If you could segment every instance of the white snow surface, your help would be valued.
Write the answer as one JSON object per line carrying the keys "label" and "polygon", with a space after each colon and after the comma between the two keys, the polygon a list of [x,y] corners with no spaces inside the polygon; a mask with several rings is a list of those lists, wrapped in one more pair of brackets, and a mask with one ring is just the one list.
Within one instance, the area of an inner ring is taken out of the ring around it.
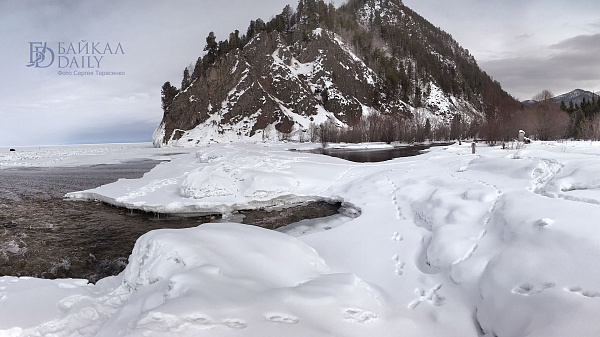
{"label": "white snow surface", "polygon": [[10,147],[0,147],[0,169],[26,167],[65,167],[82,166],[104,164],[116,164],[128,161],[148,159],[157,160],[169,160],[172,154],[192,152],[192,150],[184,149],[161,149],[153,147],[152,143],[126,143],[104,144],[66,145],[13,147],[14,151],[10,151]]}
{"label": "white snow surface", "polygon": [[[306,149],[315,144],[219,144],[197,149],[197,153],[175,155],[136,181],[126,179],[88,191],[68,194],[73,198],[100,199],[120,205],[158,211],[193,212],[208,210],[230,211],[238,207],[283,206],[290,203],[319,198],[341,200],[358,213],[332,226],[320,225],[317,219],[278,232],[234,223],[216,223],[183,230],[164,229],[150,232],[138,239],[125,272],[92,285],[83,280],[49,280],[9,277],[0,277],[0,336],[476,336],[600,336],[597,314],[600,310],[600,233],[597,228],[600,199],[600,142],[535,143],[508,150],[478,144],[476,155],[471,154],[471,143],[460,145],[437,147],[424,154],[380,163],[352,163],[339,159],[287,149]],[[336,222],[326,217],[324,224]]]}
{"label": "white snow surface", "polygon": [[[359,20],[363,25],[368,26],[371,21],[375,19],[376,12],[380,17],[382,22],[391,25],[398,25],[399,19],[395,13],[398,9],[397,4],[387,1],[375,0],[365,2],[364,6],[358,11]],[[392,7],[391,9],[387,7]]]}

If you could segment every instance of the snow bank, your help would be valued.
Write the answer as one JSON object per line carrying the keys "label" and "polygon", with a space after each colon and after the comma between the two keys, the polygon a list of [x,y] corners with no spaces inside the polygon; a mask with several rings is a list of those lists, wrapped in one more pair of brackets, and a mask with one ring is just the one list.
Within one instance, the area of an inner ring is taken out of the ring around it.
{"label": "snow bank", "polygon": [[[281,145],[273,147],[267,144],[237,144],[236,146],[218,145],[198,149],[195,158],[190,155],[182,155],[167,164],[159,166],[147,174],[145,179],[137,180],[123,180],[116,184],[109,184],[88,191],[69,193],[68,197],[80,199],[96,199],[125,207],[134,208],[163,213],[176,213],[189,212],[202,213],[229,212],[233,210],[271,206],[283,206],[306,201],[337,197],[323,193],[329,186],[331,179],[336,179],[347,168],[344,161],[334,158],[324,158],[319,155],[293,153]],[[302,160],[301,157],[312,157],[314,160]],[[320,167],[316,173],[314,168],[317,163]]]}
{"label": "snow bank", "polygon": [[[9,311],[1,309],[0,336],[53,334],[60,335],[134,336],[158,335],[171,336],[289,335],[285,332],[292,328],[294,336],[328,336],[332,333],[348,336],[358,336],[381,329],[379,318],[385,316],[385,307],[377,291],[353,274],[333,273],[313,249],[300,241],[284,234],[246,225],[222,223],[181,230],[160,230],[151,232],[141,237],[136,244],[126,270],[119,276],[104,280],[93,286],[82,280],[63,280],[57,281],[9,278],[0,278],[2,308],[14,308]],[[38,306],[40,300],[44,303],[58,303],[58,305]]]}
{"label": "snow bank", "polygon": [[595,168],[600,167],[600,143],[535,143],[515,151],[479,145],[474,156],[468,144],[432,148],[427,154],[379,163],[351,163],[336,158],[286,149],[306,145],[276,144],[223,144],[198,149],[196,154],[181,154],[137,180],[123,180],[88,191],[73,193],[70,197],[97,198],[148,210],[182,212],[208,210],[228,212],[239,207],[282,206],[309,198],[336,199],[360,211],[360,216],[299,223],[282,230],[285,234],[237,224],[211,224],[184,230],[159,230],[140,237],[124,273],[90,286],[81,280],[42,280],[5,277],[0,280],[0,336],[56,334],[67,336],[171,335],[194,336],[332,336],[598,336],[600,332],[596,317],[600,309],[600,233],[597,229],[600,194]]}
{"label": "snow bank", "polygon": [[325,148],[332,149],[389,149],[393,148],[393,145],[385,143],[377,142],[370,143],[356,143],[358,144],[352,143],[328,143]]}

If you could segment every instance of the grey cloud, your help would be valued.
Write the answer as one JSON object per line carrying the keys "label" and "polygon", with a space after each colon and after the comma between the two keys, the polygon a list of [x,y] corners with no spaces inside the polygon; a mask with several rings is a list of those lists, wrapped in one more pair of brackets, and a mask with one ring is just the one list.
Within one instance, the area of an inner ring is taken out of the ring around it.
{"label": "grey cloud", "polygon": [[600,52],[600,34],[596,34],[594,35],[581,35],[577,36],[561,41],[558,43],[550,46],[549,48],[553,50],[557,50],[565,52],[582,52],[586,54],[596,53]]}
{"label": "grey cloud", "polygon": [[[209,32],[214,31],[219,39],[225,39],[231,31],[237,29],[244,33],[250,20],[260,17],[267,20],[289,3],[295,5],[295,1],[283,0],[267,0],[256,2],[241,0],[181,0],[165,1],[159,0],[53,1],[22,0],[18,1],[0,1],[0,75],[3,80],[0,88],[0,144],[53,144],[69,142],[95,142],[102,139],[111,140],[95,131],[102,130],[102,134],[116,136],[118,141],[126,141],[121,135],[131,135],[130,141],[148,140],[162,117],[160,105],[160,86],[166,81],[176,84],[180,83],[183,69],[200,56]],[[29,41],[64,42],[78,42],[82,40],[122,44],[125,54],[105,59],[106,70],[127,72],[125,76],[114,78],[59,76],[57,68],[37,69],[27,68]],[[120,125],[130,125],[128,133]],[[138,133],[143,131],[148,132],[144,138]],[[148,123],[142,127],[135,127],[139,123]],[[119,128],[117,132],[111,132],[111,127]]]}
{"label": "grey cloud", "polygon": [[110,143],[135,142],[152,142],[152,134],[158,125],[148,122],[142,122],[140,123],[131,123],[110,125],[100,128],[89,128],[82,130],[71,131],[73,132],[63,139],[65,144],[87,144]]}
{"label": "grey cloud", "polygon": [[[214,30],[219,40],[227,38],[228,33],[236,29],[244,33],[250,20],[259,17],[267,20],[287,4],[296,5],[296,0],[266,0],[258,1],[236,0],[107,0],[103,1],[37,0],[0,1],[0,75],[3,80],[0,86],[0,144],[45,144],[71,142],[88,142],[101,139],[110,140],[97,132],[124,140],[121,135],[132,135],[132,139],[146,139],[137,134],[148,131],[148,136],[161,119],[160,88],[163,82],[180,83],[183,69],[201,55],[207,33]],[[580,87],[590,86],[599,78],[597,61],[598,57],[588,50],[600,46],[596,35],[565,40],[534,55],[530,54],[517,58],[502,59],[509,55],[520,55],[514,48],[519,44],[515,37],[525,39],[523,45],[534,41],[527,34],[535,33],[535,39],[552,34],[546,31],[526,29],[528,24],[543,20],[539,16],[530,21],[526,8],[540,6],[553,8],[559,5],[535,0],[528,6],[516,0],[501,2],[474,0],[405,0],[406,4],[435,25],[444,28],[477,57],[479,49],[497,61],[479,62],[483,69],[496,78],[512,94],[527,98],[547,87],[556,92]],[[58,76],[56,70],[27,68],[29,41],[80,41],[84,39],[90,41],[122,42],[126,55],[105,61],[111,69],[124,71],[128,74],[121,78],[78,78]],[[574,0],[578,7],[570,2],[560,6],[578,8],[585,5],[586,10],[576,15],[589,32],[597,33],[600,27],[597,17],[598,0]],[[556,10],[547,26],[569,19],[569,12]],[[586,19],[595,14],[593,20]]]}
{"label": "grey cloud", "polygon": [[[501,83],[505,90],[522,99],[530,98],[538,92],[546,88],[558,93],[571,90],[577,87],[600,87],[598,69],[600,42],[596,34],[600,33],[600,22],[597,17],[600,10],[600,2],[596,0],[548,1],[537,0],[525,1],[510,0],[502,1],[461,0],[457,1],[435,0],[404,0],[405,4],[412,8],[435,25],[440,26],[454,36],[460,44],[469,49],[483,69]],[[575,36],[582,34],[591,34],[586,36]],[[554,43],[552,48],[547,46]]]}
{"label": "grey cloud", "polygon": [[598,64],[598,47],[600,43],[600,34],[595,35],[583,35],[565,40],[551,46],[547,50],[541,49],[538,54],[521,57],[480,62],[481,67],[502,84],[505,89],[509,89],[510,93],[522,99],[528,99],[545,88],[559,94],[578,88],[593,90],[594,88],[600,87],[600,68]]}
{"label": "grey cloud", "polygon": [[521,41],[529,39],[535,35],[533,34],[529,34],[525,33],[527,34],[522,34],[515,37],[515,40]]}

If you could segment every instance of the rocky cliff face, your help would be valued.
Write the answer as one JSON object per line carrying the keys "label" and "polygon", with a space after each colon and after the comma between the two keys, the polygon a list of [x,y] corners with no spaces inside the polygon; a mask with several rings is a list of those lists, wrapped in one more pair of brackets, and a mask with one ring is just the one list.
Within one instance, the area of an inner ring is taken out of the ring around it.
{"label": "rocky cliff face", "polygon": [[[283,31],[263,31],[255,35],[241,48],[234,49],[218,59],[203,75],[181,90],[173,100],[154,136],[154,146],[193,146],[216,142],[249,139],[286,139],[307,140],[311,124],[318,125],[329,121],[341,126],[351,126],[370,113],[394,114],[403,118],[410,118],[418,107],[421,116],[431,118],[433,122],[448,122],[454,114],[460,112],[470,118],[480,114],[481,94],[462,80],[465,76],[460,70],[456,58],[462,58],[463,64],[476,67],[474,60],[451,39],[449,57],[433,47],[409,50],[385,39],[382,29],[389,33],[388,40],[397,37],[388,32],[399,29],[409,36],[415,35],[423,43],[428,43],[432,28],[420,24],[399,1],[383,0],[358,1],[351,2],[356,9],[349,5],[338,10],[353,22],[358,32],[370,32],[373,44],[368,46],[375,51],[368,55],[370,60],[365,61],[360,57],[355,35],[354,44],[349,44],[339,35],[328,29],[302,27]],[[384,61],[394,66],[396,79],[381,70]],[[443,70],[453,75],[453,82],[446,83],[436,77]],[[430,59],[421,60],[409,55],[425,50]],[[430,64],[435,71],[423,69],[422,63]],[[457,88],[457,93],[444,92],[444,88]],[[299,22],[307,18],[299,15]]]}
{"label": "rocky cliff face", "polygon": [[[277,138],[277,133],[297,139],[307,132],[310,123],[320,124],[329,120],[335,123],[352,125],[363,115],[363,111],[373,104],[374,94],[381,81],[376,74],[361,61],[334,33],[321,29],[315,29],[302,40],[294,42],[294,35],[275,32],[258,34],[243,50],[236,50],[218,61],[208,72],[205,78],[198,79],[176,96],[159,129],[160,134],[155,137],[155,143],[163,144],[192,145],[225,139],[257,137]],[[386,104],[387,110],[405,110],[405,105],[399,101]]]}

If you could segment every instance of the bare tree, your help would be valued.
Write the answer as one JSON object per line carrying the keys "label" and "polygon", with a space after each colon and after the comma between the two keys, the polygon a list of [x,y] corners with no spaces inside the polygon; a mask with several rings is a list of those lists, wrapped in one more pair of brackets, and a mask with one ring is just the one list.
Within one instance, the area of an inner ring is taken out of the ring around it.
{"label": "bare tree", "polygon": [[544,90],[536,95],[532,98],[538,102],[535,107],[530,117],[530,125],[537,138],[544,141],[555,139],[559,139],[567,135],[570,122],[570,119],[567,113],[561,110],[559,105],[553,99],[554,95],[548,90]]}
{"label": "bare tree", "polygon": [[597,114],[596,116],[590,119],[585,119],[581,122],[580,129],[580,136],[585,139],[596,140],[600,140],[600,114]]}
{"label": "bare tree", "polygon": [[420,108],[416,108],[414,114],[413,121],[414,125],[415,141],[419,142],[423,142],[428,138],[431,131],[431,125],[429,119],[426,119],[425,114],[426,109]]}

